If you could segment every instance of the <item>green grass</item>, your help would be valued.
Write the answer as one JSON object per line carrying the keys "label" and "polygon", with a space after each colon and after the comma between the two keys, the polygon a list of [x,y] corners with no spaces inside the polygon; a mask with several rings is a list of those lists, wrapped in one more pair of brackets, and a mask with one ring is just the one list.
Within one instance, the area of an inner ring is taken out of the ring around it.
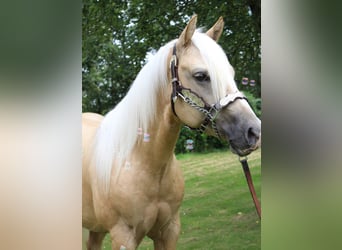
{"label": "green grass", "polygon": [[[183,250],[218,249],[241,250],[246,249],[250,250],[261,249],[260,229],[260,222],[258,217],[239,161],[237,157],[229,152],[216,152],[203,154],[192,153],[179,155],[177,157],[181,163],[185,179],[185,196],[180,210],[182,227],[180,236],[177,245],[177,249]],[[260,196],[261,152],[259,149],[248,157],[254,184],[259,200],[262,198]],[[151,240],[146,237],[138,248],[140,250],[153,250],[153,244]],[[110,240],[107,234],[104,244],[104,249],[111,249]]]}

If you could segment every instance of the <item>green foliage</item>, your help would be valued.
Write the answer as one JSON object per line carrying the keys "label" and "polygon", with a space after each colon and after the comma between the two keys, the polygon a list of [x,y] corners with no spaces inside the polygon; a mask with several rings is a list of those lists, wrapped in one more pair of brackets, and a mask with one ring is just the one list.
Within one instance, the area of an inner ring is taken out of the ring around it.
{"label": "green foliage", "polygon": [[175,153],[177,154],[182,153],[186,153],[187,151],[185,147],[185,144],[187,139],[192,139],[194,142],[194,152],[205,152],[212,151],[215,149],[221,149],[227,147],[227,143],[223,141],[221,141],[214,137],[210,136],[206,134],[200,133],[195,130],[192,130],[187,127],[183,127],[181,130],[180,135],[176,144]]}
{"label": "green foliage", "polygon": [[91,111],[104,114],[114,107],[123,97],[139,71],[146,60],[146,53],[157,49],[168,41],[177,37],[182,30],[193,13],[197,13],[199,17],[199,26],[205,26],[210,27],[216,21],[219,16],[223,16],[225,20],[225,27],[224,32],[219,42],[225,51],[231,63],[235,67],[237,83],[244,77],[248,77],[257,81],[255,96],[260,97],[260,1],[237,1],[233,0],[225,1],[216,0],[212,1],[146,1],[138,0],[124,1],[112,0],[104,1],[84,0],[82,11],[82,51],[83,103],[82,107],[84,112]]}
{"label": "green foliage", "polygon": [[252,93],[245,91],[244,92],[244,93],[247,98],[249,103],[253,109],[256,115],[260,118],[261,116],[261,98],[257,97],[255,97]]}

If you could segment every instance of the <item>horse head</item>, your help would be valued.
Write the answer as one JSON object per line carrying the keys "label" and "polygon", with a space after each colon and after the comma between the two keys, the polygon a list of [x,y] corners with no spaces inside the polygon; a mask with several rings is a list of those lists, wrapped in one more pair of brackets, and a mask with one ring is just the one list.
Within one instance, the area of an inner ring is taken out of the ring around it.
{"label": "horse head", "polygon": [[224,23],[222,17],[205,33],[196,32],[196,26],[197,16],[193,16],[177,40],[170,54],[170,64],[169,77],[172,84],[171,104],[174,113],[182,123],[192,128],[198,129],[209,134],[228,141],[233,152],[241,156],[247,155],[251,152],[259,147],[261,142],[261,121],[255,114],[244,96],[237,88],[234,78],[234,69],[230,64],[224,52],[217,42],[222,33]]}

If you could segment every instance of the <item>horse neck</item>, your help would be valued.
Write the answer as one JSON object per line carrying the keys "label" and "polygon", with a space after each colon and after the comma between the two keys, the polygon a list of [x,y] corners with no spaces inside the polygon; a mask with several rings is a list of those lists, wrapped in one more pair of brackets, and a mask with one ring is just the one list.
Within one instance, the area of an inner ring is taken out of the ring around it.
{"label": "horse neck", "polygon": [[135,147],[135,152],[139,153],[140,156],[144,163],[144,167],[149,168],[148,171],[153,171],[160,172],[164,168],[173,160],[174,150],[181,128],[181,124],[175,116],[172,111],[170,100],[168,97],[166,101],[164,97],[164,101],[159,99],[155,117],[149,127],[149,130],[144,132],[139,139]]}

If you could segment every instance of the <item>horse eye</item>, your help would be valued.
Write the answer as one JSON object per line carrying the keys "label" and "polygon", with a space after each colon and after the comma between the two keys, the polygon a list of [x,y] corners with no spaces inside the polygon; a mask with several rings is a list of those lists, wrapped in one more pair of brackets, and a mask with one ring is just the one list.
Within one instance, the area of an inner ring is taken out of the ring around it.
{"label": "horse eye", "polygon": [[194,74],[193,77],[199,82],[205,82],[210,81],[210,79],[209,75],[205,72],[198,72]]}

